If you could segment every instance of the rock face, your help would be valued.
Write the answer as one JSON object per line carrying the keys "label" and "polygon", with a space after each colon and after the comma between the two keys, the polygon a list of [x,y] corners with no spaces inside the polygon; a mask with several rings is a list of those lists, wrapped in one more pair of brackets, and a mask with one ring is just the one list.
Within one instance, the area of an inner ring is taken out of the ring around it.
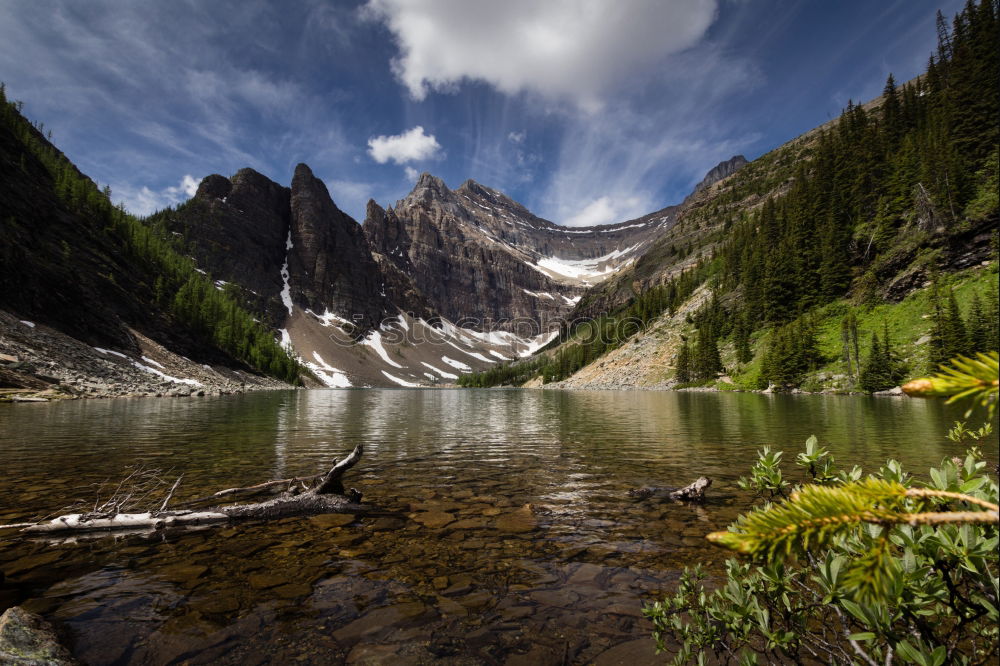
{"label": "rock face", "polygon": [[207,269],[215,278],[244,287],[243,300],[253,311],[262,313],[273,326],[280,320],[281,304],[278,296],[282,287],[280,272],[285,256],[284,248],[290,217],[290,191],[250,168],[240,170],[231,180],[216,174],[203,179],[194,197],[174,214],[166,217],[168,229],[185,239],[188,251],[200,268]]}
{"label": "rock face", "polygon": [[297,165],[290,189],[278,184],[252,169],[242,169],[230,180],[217,174],[205,177],[191,201],[163,218],[168,229],[185,240],[186,248],[199,267],[221,281],[219,287],[229,282],[239,287],[242,299],[253,311],[261,313],[273,327],[280,328],[289,313],[281,295],[286,283],[281,272],[286,269],[291,301],[320,315],[327,311],[352,314],[362,329],[370,329],[391,313],[391,305],[383,293],[383,275],[358,224],[335,205],[325,185],[303,164]]}
{"label": "rock face", "polygon": [[469,180],[453,191],[440,179],[424,173],[408,196],[387,209],[369,201],[363,226],[337,208],[323,182],[304,164],[297,165],[289,188],[246,168],[230,180],[216,174],[205,178],[192,201],[158,218],[221,288],[231,289],[283,336],[321,382],[329,386],[410,386],[453,382],[461,375],[525,354],[545,343],[588,288],[634,262],[651,242],[674,224],[674,206],[625,223],[586,228],[565,228],[538,217],[502,193]]}
{"label": "rock face", "polygon": [[703,179],[695,188],[695,193],[717,182],[732,175],[737,171],[748,163],[745,157],[741,155],[736,155],[728,160],[721,162],[709,171]]}
{"label": "rock face", "polygon": [[403,311],[414,317],[429,320],[436,316],[436,312],[422,292],[416,288],[412,277],[416,274],[415,268],[409,257],[409,240],[401,223],[391,208],[387,211],[379,206],[373,199],[368,201],[365,220],[373,220],[365,228],[373,256],[383,275],[386,297]]}
{"label": "rock face", "polygon": [[390,312],[391,305],[384,292],[384,280],[360,226],[349,216],[337,208],[322,181],[316,178],[306,164],[296,166],[291,189],[291,222],[288,253],[288,268],[292,301],[319,314],[327,310],[350,314],[364,331],[378,325]]}
{"label": "rock face", "polygon": [[446,318],[477,330],[516,330],[520,335],[537,334],[565,318],[585,290],[640,254],[643,246],[673,222],[673,209],[666,209],[640,220],[598,227],[571,229],[541,219],[502,193],[469,180],[452,192],[441,179],[424,173],[410,194],[387,210],[370,201],[363,229],[375,252],[410,277],[415,288],[426,297],[428,304]]}

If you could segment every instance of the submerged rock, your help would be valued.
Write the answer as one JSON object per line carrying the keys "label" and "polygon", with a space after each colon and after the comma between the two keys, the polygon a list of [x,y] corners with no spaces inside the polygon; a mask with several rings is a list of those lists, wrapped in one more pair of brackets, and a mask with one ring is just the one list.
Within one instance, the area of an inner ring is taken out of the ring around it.
{"label": "submerged rock", "polygon": [[498,531],[510,533],[519,533],[530,532],[537,528],[537,521],[534,515],[533,508],[529,503],[518,509],[503,515],[496,519],[494,526]]}
{"label": "submerged rock", "polygon": [[76,664],[67,649],[60,644],[53,628],[42,618],[19,607],[13,607],[4,612],[0,619],[0,663],[13,665],[36,666],[66,666]]}
{"label": "submerged rock", "polygon": [[455,516],[449,513],[440,511],[427,511],[410,515],[413,520],[431,529],[438,529],[450,524],[455,521]]}

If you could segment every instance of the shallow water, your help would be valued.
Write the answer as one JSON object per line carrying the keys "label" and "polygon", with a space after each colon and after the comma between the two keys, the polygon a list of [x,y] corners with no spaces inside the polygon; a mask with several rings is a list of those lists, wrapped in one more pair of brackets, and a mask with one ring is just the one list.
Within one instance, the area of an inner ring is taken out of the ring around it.
{"label": "shallow water", "polygon": [[[95,496],[95,484],[122,477],[126,467],[140,461],[184,477],[177,499],[202,496],[218,489],[320,471],[362,441],[366,456],[346,477],[379,512],[361,517],[331,515],[163,534],[34,541],[0,535],[0,610],[17,603],[42,614],[64,630],[77,658],[90,664],[419,663],[658,663],[640,606],[668,592],[683,566],[701,562],[717,569],[726,556],[705,542],[703,534],[726,526],[747,504],[735,485],[764,443],[785,450],[789,462],[809,434],[817,434],[844,463],[874,467],[894,456],[918,473],[957,450],[943,435],[961,412],[936,402],[883,398],[706,393],[464,390],[350,390],[259,393],[215,398],[111,400],[0,406],[0,523],[30,519]],[[684,485],[702,474],[715,479],[704,507],[627,498],[630,487]]]}

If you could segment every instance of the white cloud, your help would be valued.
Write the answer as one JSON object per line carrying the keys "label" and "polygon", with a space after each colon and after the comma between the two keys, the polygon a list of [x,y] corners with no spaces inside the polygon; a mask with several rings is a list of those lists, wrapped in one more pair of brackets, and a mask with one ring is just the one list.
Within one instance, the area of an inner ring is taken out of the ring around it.
{"label": "white cloud", "polygon": [[117,202],[123,203],[128,211],[139,216],[145,216],[162,209],[179,204],[194,196],[201,181],[186,173],[177,186],[170,186],[157,190],[152,190],[147,186],[143,186],[137,189],[128,185],[120,185],[112,187],[112,198]]}
{"label": "white cloud", "polygon": [[514,143],[519,144],[523,143],[526,137],[526,131],[522,130],[523,131],[517,132],[511,131],[508,135],[508,140]]}
{"label": "white cloud", "polygon": [[202,179],[196,179],[189,174],[185,174],[181,181],[180,186],[167,188],[168,193],[179,196],[182,191],[188,199],[189,198],[195,195]]}
{"label": "white cloud", "polygon": [[600,108],[603,94],[641,70],[698,43],[717,16],[717,0],[647,0],[643,2],[608,2],[604,0],[504,0],[467,0],[450,4],[433,0],[369,0],[363,14],[383,22],[395,36],[400,54],[393,62],[394,73],[415,100],[422,100],[430,90],[447,91],[466,80],[482,80],[509,94],[529,91],[556,98],[567,98],[588,109]]}
{"label": "white cloud", "polygon": [[416,182],[419,176],[419,171],[411,166],[406,166],[404,170],[405,177],[408,181],[412,182]]}
{"label": "white cloud", "polygon": [[647,197],[630,196],[614,199],[608,196],[602,196],[592,201],[577,212],[561,222],[564,226],[579,227],[609,224],[635,218],[650,212],[650,203]]}
{"label": "white cloud", "polygon": [[441,147],[434,136],[425,134],[423,126],[417,126],[401,134],[389,136],[381,135],[368,139],[369,153],[376,162],[383,164],[390,160],[397,164],[434,158],[439,154]]}

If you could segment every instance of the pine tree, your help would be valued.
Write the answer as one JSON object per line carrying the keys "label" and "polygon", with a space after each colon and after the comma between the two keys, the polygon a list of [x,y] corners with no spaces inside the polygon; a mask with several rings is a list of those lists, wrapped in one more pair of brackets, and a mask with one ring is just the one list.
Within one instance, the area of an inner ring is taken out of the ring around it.
{"label": "pine tree", "polygon": [[675,361],[676,370],[675,375],[675,379],[680,383],[687,383],[692,380],[691,367],[691,355],[688,341],[684,339],[681,347]]}
{"label": "pine tree", "polygon": [[736,353],[736,359],[738,363],[743,364],[750,363],[753,359],[753,355],[750,343],[750,332],[745,313],[741,312],[737,319],[734,329],[734,342]]}
{"label": "pine tree", "polygon": [[692,357],[691,368],[691,374],[694,379],[701,381],[713,379],[722,371],[722,364],[713,329],[711,325],[707,323],[698,328],[697,340]]}
{"label": "pine tree", "polygon": [[888,384],[888,372],[885,355],[877,333],[872,333],[868,356],[861,370],[858,383],[860,388],[867,392],[873,392],[891,388]]}
{"label": "pine tree", "polygon": [[995,276],[990,282],[987,294],[987,301],[988,305],[986,318],[989,325],[987,340],[987,350],[992,351],[997,351],[1000,347],[1000,298],[998,298],[997,282]]}
{"label": "pine tree", "polygon": [[932,323],[928,344],[928,362],[934,367],[941,365],[951,358],[947,352],[948,352],[945,340],[945,315],[939,301],[935,297],[934,308],[931,315]]}
{"label": "pine tree", "polygon": [[860,371],[861,362],[860,358],[857,316],[852,312],[844,317],[841,324],[841,329],[842,351],[841,355],[848,378],[851,383],[855,382]]}
{"label": "pine tree", "polygon": [[873,333],[869,354],[859,377],[859,387],[868,392],[872,392],[886,390],[897,385],[904,375],[904,370],[898,356],[893,349],[890,338],[887,324],[883,323],[883,338],[879,340],[877,333]]}
{"label": "pine tree", "polygon": [[992,326],[978,293],[975,293],[972,298],[968,320],[968,326],[969,352],[972,353],[980,351],[984,352],[992,350],[990,334]]}
{"label": "pine tree", "polygon": [[890,72],[883,93],[882,116],[883,130],[885,134],[888,147],[894,148],[898,140],[901,129],[901,106],[893,75]]}
{"label": "pine tree", "polygon": [[946,315],[945,344],[949,352],[949,358],[959,355],[966,355],[970,353],[970,346],[968,334],[954,292],[949,290],[948,306]]}

